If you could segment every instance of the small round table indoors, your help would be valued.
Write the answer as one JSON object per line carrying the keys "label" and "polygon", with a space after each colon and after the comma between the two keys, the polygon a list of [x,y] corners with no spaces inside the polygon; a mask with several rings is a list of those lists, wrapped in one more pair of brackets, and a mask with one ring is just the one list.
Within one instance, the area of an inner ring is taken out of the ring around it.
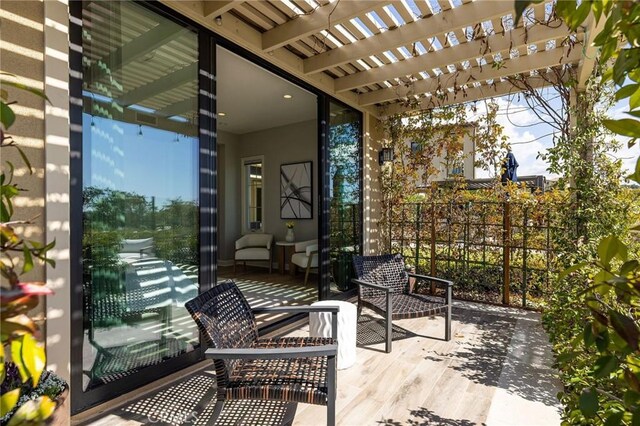
{"label": "small round table indoors", "polygon": [[278,265],[280,274],[285,274],[285,266],[287,263],[289,267],[289,271],[293,276],[294,269],[291,263],[291,256],[293,255],[294,251],[295,242],[280,241],[277,240],[275,244],[278,250]]}
{"label": "small round table indoors", "polygon": [[[354,304],[344,301],[340,301],[327,300],[312,303],[312,306],[336,306],[340,308],[338,315],[338,334],[337,338],[338,344],[337,369],[345,369],[350,367],[356,362],[356,344],[357,322],[357,309]],[[311,312],[309,315],[309,323],[310,337],[331,337],[331,313],[327,312]]]}

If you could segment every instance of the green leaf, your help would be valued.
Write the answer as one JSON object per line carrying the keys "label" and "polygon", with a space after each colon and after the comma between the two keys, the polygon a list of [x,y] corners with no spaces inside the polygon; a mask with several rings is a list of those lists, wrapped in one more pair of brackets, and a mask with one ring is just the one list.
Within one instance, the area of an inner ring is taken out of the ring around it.
{"label": "green leaf", "polygon": [[618,359],[612,355],[611,355],[601,357],[596,361],[594,371],[594,375],[599,378],[606,377],[610,375],[614,371],[618,368]]}
{"label": "green leaf", "polygon": [[629,101],[630,109],[633,110],[639,107],[640,105],[640,84],[636,84],[637,87],[634,93],[630,96]]}
{"label": "green leaf", "polygon": [[516,15],[515,23],[516,27],[517,25],[525,11],[531,4],[537,4],[542,2],[544,0],[515,0],[515,4],[514,4]]}
{"label": "green leaf", "polygon": [[12,87],[29,92],[35,95],[44,99],[48,102],[51,103],[49,99],[46,95],[44,91],[42,90],[27,86],[21,83],[9,81],[4,79],[0,81],[0,87],[4,86],[8,86]]}
{"label": "green leaf", "polygon": [[5,354],[4,345],[0,345],[0,383],[3,383],[5,379],[6,375],[5,362]]}
{"label": "green leaf", "polygon": [[[591,9],[590,3],[586,1],[583,1],[578,8],[573,10],[567,14],[566,13],[562,15],[563,18],[569,27],[574,31],[583,23],[588,16]],[[565,2],[563,0],[559,0],[557,4]],[[576,3],[573,0],[567,3]]]}
{"label": "green leaf", "polygon": [[640,183],[640,157],[639,157],[636,162],[636,165],[634,173],[631,175],[629,175],[629,179],[633,180],[639,183]]}
{"label": "green leaf", "polygon": [[581,411],[585,417],[590,418],[594,417],[597,413],[599,406],[596,390],[591,388],[585,388],[579,398],[579,407]]}
{"label": "green leaf", "polygon": [[19,399],[21,390],[18,388],[7,392],[1,396],[0,401],[0,417],[4,416],[14,408]]}
{"label": "green leaf", "polygon": [[27,245],[23,245],[23,264],[22,273],[20,274],[24,274],[32,270],[33,266],[33,261],[30,249]]}
{"label": "green leaf", "polygon": [[589,264],[589,262],[580,262],[580,263],[573,265],[568,268],[567,268],[562,271],[561,272],[558,277],[558,281],[563,279],[570,274],[580,269],[581,269]]}
{"label": "green leaf", "polygon": [[627,247],[615,236],[610,236],[601,240],[598,247],[598,253],[600,261],[604,267],[608,269],[610,264],[611,260],[617,257],[622,261],[626,261],[627,257]]}
{"label": "green leaf", "polygon": [[639,261],[634,259],[626,262],[621,266],[619,275],[623,277],[625,277],[630,273],[634,272],[636,270],[640,267],[640,262],[637,262]]}
{"label": "green leaf", "polygon": [[15,114],[9,105],[1,101],[0,102],[0,122],[3,126],[5,130],[9,129],[15,121]]}
{"label": "green leaf", "polygon": [[604,426],[619,426],[622,422],[623,417],[624,413],[620,411],[619,411],[609,415],[606,419],[604,423]]}
{"label": "green leaf", "polygon": [[640,332],[636,324],[633,319],[614,310],[610,310],[609,315],[612,327],[620,337],[622,337],[633,350],[638,350],[638,346],[640,338]]}
{"label": "green leaf", "polygon": [[586,347],[588,347],[595,343],[595,336],[593,333],[592,323],[587,323],[584,328],[583,333],[583,339]]}
{"label": "green leaf", "polygon": [[630,84],[620,88],[616,93],[615,96],[616,101],[629,97],[640,87],[640,84]]}
{"label": "green leaf", "polygon": [[621,119],[617,120],[603,120],[603,124],[610,130],[615,133],[621,135],[635,138],[640,137],[640,121],[632,119]]}

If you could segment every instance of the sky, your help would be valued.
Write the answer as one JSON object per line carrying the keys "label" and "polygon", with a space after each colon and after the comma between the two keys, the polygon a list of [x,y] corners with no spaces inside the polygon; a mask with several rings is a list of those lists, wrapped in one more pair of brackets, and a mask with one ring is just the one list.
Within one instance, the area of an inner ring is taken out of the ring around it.
{"label": "sky", "polygon": [[[495,99],[499,106],[497,121],[504,127],[504,133],[507,137],[513,152],[519,164],[518,176],[533,175],[544,175],[550,180],[558,177],[548,172],[548,164],[539,157],[539,153],[544,152],[553,145],[553,138],[551,134],[554,130],[549,124],[542,122],[528,106],[522,97],[516,94]],[[631,148],[626,147],[628,139],[619,135],[616,139],[621,143],[620,151],[610,153],[613,157],[623,159],[623,167],[629,175],[635,167],[637,158],[640,154],[640,149],[637,145]],[[625,112],[628,108],[628,100],[624,100],[614,105],[609,114],[614,118],[623,118]],[[478,102],[476,116],[487,113],[483,102]],[[490,177],[489,172],[476,168],[476,178]],[[544,89],[544,95],[550,99],[558,96],[553,89]],[[560,103],[557,99],[550,101],[559,108]]]}

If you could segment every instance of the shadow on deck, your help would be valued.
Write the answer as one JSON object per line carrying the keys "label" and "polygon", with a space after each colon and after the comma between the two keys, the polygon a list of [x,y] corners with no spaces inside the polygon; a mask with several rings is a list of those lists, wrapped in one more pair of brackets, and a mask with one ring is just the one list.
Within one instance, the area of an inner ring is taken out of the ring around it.
{"label": "shadow on deck", "polygon": [[[393,353],[383,353],[384,328],[381,319],[366,309],[358,321],[358,344],[356,365],[338,372],[337,425],[455,425],[462,426],[479,424],[496,425],[531,425],[560,424],[559,410],[556,396],[559,386],[550,367],[551,359],[548,341],[539,323],[539,314],[513,309],[456,301],[453,318],[453,340],[443,341],[444,319],[440,317],[395,321]],[[100,425],[170,424],[183,425],[200,425],[213,424],[212,415],[215,396],[215,379],[212,368],[195,372],[151,394],[144,395],[85,424]],[[319,406],[258,401],[241,401],[227,404],[218,425],[310,425],[325,424],[326,409]],[[303,335],[308,332],[308,326],[304,326],[290,334]]]}

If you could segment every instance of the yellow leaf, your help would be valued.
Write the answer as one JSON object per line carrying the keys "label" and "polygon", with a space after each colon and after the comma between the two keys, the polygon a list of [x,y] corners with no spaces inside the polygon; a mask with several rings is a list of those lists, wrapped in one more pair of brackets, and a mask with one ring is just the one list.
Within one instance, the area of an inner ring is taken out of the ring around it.
{"label": "yellow leaf", "polygon": [[10,391],[2,395],[0,401],[0,416],[3,416],[14,408],[20,396],[20,389],[19,388]]}

